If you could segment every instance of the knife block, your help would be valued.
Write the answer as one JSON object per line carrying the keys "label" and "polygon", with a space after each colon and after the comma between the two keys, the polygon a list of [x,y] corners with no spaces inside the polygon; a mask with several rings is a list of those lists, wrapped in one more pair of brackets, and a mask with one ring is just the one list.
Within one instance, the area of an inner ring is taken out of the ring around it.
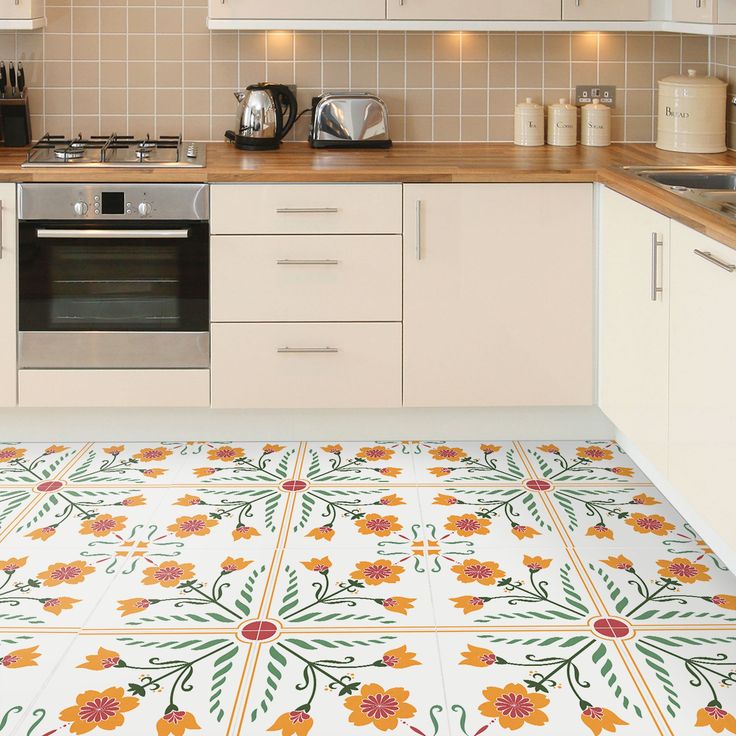
{"label": "knife block", "polygon": [[31,134],[30,111],[27,97],[21,98],[0,98],[0,133],[3,145],[7,147],[21,147],[29,144],[32,138]]}

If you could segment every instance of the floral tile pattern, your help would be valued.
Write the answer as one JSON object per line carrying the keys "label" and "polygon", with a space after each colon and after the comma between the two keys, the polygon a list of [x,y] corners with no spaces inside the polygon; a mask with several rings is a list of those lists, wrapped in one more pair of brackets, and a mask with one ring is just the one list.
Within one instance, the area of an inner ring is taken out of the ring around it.
{"label": "floral tile pattern", "polygon": [[0,736],[76,734],[258,736],[395,734],[399,736],[479,736],[494,733],[577,735],[685,736],[736,733],[736,577],[613,441],[375,441],[278,442],[211,442],[0,443]]}

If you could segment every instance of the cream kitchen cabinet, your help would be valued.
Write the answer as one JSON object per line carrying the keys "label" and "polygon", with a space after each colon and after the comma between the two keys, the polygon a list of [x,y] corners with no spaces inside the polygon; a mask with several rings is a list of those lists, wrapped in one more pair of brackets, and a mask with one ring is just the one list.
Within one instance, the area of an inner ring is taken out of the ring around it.
{"label": "cream kitchen cabinet", "polygon": [[214,18],[258,19],[281,20],[381,20],[385,19],[385,0],[309,0],[270,0],[266,3],[262,0],[209,0],[209,17]]}
{"label": "cream kitchen cabinet", "polygon": [[650,19],[650,4],[648,0],[605,0],[563,0],[562,10],[563,20],[580,21],[642,21]]}
{"label": "cream kitchen cabinet", "polygon": [[404,404],[410,406],[590,405],[593,400],[593,301],[592,184],[450,184],[406,185],[404,189]]}
{"label": "cream kitchen cabinet", "polygon": [[387,16],[390,20],[560,20],[560,0],[387,0]]}
{"label": "cream kitchen cabinet", "polygon": [[674,221],[671,228],[670,438],[670,480],[724,539],[733,542],[736,513],[736,485],[734,481],[733,465],[736,454],[736,344],[732,327],[733,316],[736,312],[736,251]]}
{"label": "cream kitchen cabinet", "polygon": [[672,17],[673,21],[688,22],[717,23],[736,23],[736,0],[672,0]]}
{"label": "cream kitchen cabinet", "polygon": [[17,290],[16,281],[17,259],[16,198],[16,188],[14,184],[2,183],[0,187],[0,406],[15,406],[17,397],[16,384],[17,356],[16,339],[17,325]]}
{"label": "cream kitchen cabinet", "polygon": [[609,189],[602,193],[600,229],[601,234],[599,336],[599,402],[602,409],[624,434],[664,473],[667,469],[669,326],[669,285],[670,219]]}
{"label": "cream kitchen cabinet", "polygon": [[44,0],[0,0],[0,29],[5,30],[17,29],[18,30],[28,30],[42,27],[45,23],[45,17]]}

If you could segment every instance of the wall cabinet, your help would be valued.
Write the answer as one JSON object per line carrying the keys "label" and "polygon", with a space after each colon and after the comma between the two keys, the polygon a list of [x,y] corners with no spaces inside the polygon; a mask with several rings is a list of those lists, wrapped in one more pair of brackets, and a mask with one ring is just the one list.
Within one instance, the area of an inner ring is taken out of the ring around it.
{"label": "wall cabinet", "polygon": [[673,21],[712,23],[736,23],[736,0],[672,0],[672,17]]}
{"label": "wall cabinet", "polygon": [[602,195],[600,230],[601,234],[599,341],[600,369],[599,400],[601,408],[617,426],[664,473],[667,469],[669,327],[669,285],[670,219],[613,191],[606,189]]}
{"label": "wall cabinet", "polygon": [[408,20],[560,20],[560,4],[558,0],[406,0],[387,0],[387,16],[389,20],[397,19]]}
{"label": "wall cabinet", "polygon": [[5,29],[12,29],[25,30],[38,28],[45,24],[45,17],[44,0],[0,0],[0,28]]}
{"label": "wall cabinet", "polygon": [[2,183],[0,187],[0,406],[12,406],[16,405],[17,333],[17,290],[16,286],[17,252],[16,199],[16,188],[14,184]]}
{"label": "wall cabinet", "polygon": [[614,3],[609,0],[563,0],[562,10],[563,14],[563,20],[596,21],[641,21],[650,19],[650,3],[646,0],[618,0]]}
{"label": "wall cabinet", "polygon": [[385,18],[385,0],[311,0],[307,3],[302,0],[270,0],[266,3],[261,0],[209,0],[209,16],[214,18],[275,19],[298,20],[341,19],[369,20]]}
{"label": "wall cabinet", "polygon": [[586,405],[593,401],[593,300],[592,185],[586,184],[432,184],[404,186],[404,405],[413,406]]}
{"label": "wall cabinet", "polygon": [[736,452],[736,344],[730,324],[736,311],[736,251],[673,221],[671,228],[672,245],[671,264],[670,431],[670,478],[674,485],[684,491],[693,505],[726,540],[734,540],[733,522],[736,517],[736,488],[733,477],[733,464]]}

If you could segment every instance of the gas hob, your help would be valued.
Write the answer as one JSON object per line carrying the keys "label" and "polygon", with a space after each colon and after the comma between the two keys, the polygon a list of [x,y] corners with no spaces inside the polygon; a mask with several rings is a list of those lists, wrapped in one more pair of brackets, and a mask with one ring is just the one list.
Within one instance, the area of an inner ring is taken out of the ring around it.
{"label": "gas hob", "polygon": [[46,134],[29,150],[26,161],[20,166],[29,168],[40,167],[169,168],[192,168],[205,166],[205,144],[182,141],[181,136],[169,136],[137,138],[133,136],[121,136],[114,133],[108,136],[97,136],[69,138]]}

